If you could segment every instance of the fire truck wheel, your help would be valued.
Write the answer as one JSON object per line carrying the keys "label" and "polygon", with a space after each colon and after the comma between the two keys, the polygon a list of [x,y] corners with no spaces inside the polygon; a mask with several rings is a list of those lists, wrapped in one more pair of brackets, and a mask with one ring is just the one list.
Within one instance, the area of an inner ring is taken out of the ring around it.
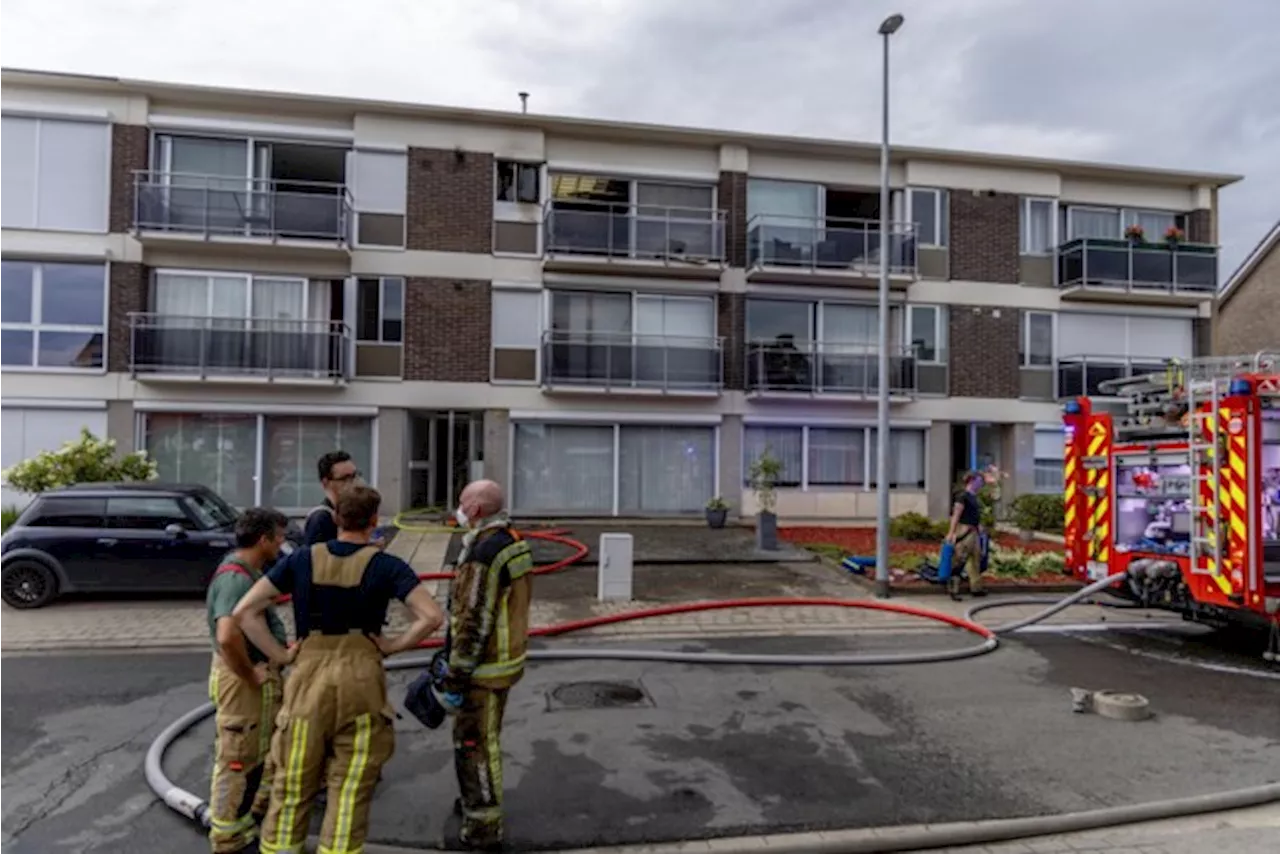
{"label": "fire truck wheel", "polygon": [[1092,701],[1094,711],[1101,716],[1117,720],[1130,721],[1139,721],[1150,717],[1149,701],[1144,697],[1137,694],[1108,691],[1099,691],[1094,693]]}

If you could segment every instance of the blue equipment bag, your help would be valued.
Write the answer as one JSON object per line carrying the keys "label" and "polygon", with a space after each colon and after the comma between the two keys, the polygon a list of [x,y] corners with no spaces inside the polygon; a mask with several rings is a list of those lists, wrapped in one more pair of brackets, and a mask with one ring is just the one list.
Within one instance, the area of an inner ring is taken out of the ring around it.
{"label": "blue equipment bag", "polygon": [[952,567],[955,545],[944,541],[941,547],[937,573],[937,577],[940,582],[944,582],[948,580],[952,573]]}
{"label": "blue equipment bag", "polygon": [[990,553],[990,537],[985,531],[979,534],[979,550],[980,556],[979,563],[980,573],[986,572],[988,569]]}

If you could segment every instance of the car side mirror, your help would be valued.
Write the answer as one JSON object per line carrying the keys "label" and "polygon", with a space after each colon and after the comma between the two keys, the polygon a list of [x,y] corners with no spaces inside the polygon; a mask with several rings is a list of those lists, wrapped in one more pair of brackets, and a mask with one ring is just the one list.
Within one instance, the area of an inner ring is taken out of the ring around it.
{"label": "car side mirror", "polygon": [[177,523],[171,523],[165,527],[164,532],[170,537],[176,539],[185,539],[187,536],[187,531],[183,526]]}

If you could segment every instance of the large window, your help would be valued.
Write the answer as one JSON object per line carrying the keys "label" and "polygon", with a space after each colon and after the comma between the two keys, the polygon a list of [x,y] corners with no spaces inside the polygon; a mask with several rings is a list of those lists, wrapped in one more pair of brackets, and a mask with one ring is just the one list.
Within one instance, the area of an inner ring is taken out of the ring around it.
{"label": "large window", "polygon": [[387,343],[400,343],[403,339],[404,307],[404,279],[399,277],[363,278],[357,279],[357,340],[364,342]]}
{"label": "large window", "polygon": [[908,333],[908,343],[915,348],[914,356],[921,362],[946,364],[947,330],[948,316],[944,307],[929,305],[911,305],[909,311],[910,327]]}
{"label": "large window", "polygon": [[408,160],[407,153],[358,150],[353,153],[353,171],[351,189],[357,221],[356,230],[356,243],[365,246],[401,247],[405,245]]}
{"label": "large window", "polygon": [[1057,244],[1056,235],[1056,219],[1055,214],[1057,203],[1055,199],[1031,198],[1023,198],[1022,203],[1021,232],[1021,253],[1028,255],[1037,255],[1052,254]]}
{"label": "large window", "polygon": [[101,370],[104,366],[106,295],[106,266],[101,264],[75,264],[4,261],[2,265],[3,300],[0,337],[3,368],[78,369]]}
{"label": "large window", "polygon": [[1152,242],[1162,241],[1167,230],[1177,225],[1180,218],[1175,212],[1072,205],[1064,208],[1062,215],[1064,230],[1070,240],[1085,238],[1120,240],[1124,238],[1124,233],[1130,226],[1137,225],[1143,229],[1145,239]]}
{"label": "large window", "polygon": [[1189,318],[1150,316],[1130,316],[1100,313],[1062,312],[1057,315],[1059,392],[1062,396],[1101,395],[1100,384],[1108,380],[1161,371],[1168,359],[1190,359],[1193,353],[1193,321]]}
{"label": "large window", "polygon": [[538,514],[573,512],[594,515],[651,515],[697,513],[715,493],[716,428],[702,425],[585,424],[519,422],[514,425],[513,506],[518,512]]}
{"label": "large window", "polygon": [[1063,488],[1063,472],[1064,440],[1062,428],[1037,428],[1034,435],[1034,491],[1038,493],[1060,493]]}
{"label": "large window", "polygon": [[1022,322],[1020,355],[1022,367],[1051,368],[1054,363],[1054,314],[1047,312],[1027,311],[1023,313]]}
{"label": "large window", "polygon": [[144,415],[143,445],[157,463],[161,480],[206,485],[233,504],[241,507],[263,504],[296,510],[317,506],[323,498],[315,467],[319,455],[338,448],[348,451],[366,472],[373,468],[373,419],[323,416],[289,416],[238,414],[151,413]]}
{"label": "large window", "polygon": [[[781,463],[782,473],[777,482],[777,486],[807,489],[813,487],[875,487],[877,430],[867,427],[788,426],[780,425],[748,425],[744,431],[744,485],[750,486],[750,467],[768,449],[770,454]],[[892,489],[925,489],[925,430],[893,427],[890,433],[889,484]]]}
{"label": "large window", "polygon": [[908,220],[914,224],[919,245],[927,247],[944,247],[948,246],[949,228],[949,197],[946,190],[931,188],[911,188],[908,192],[909,205]]}
{"label": "large window", "polygon": [[96,232],[107,232],[110,170],[110,128],[106,122],[36,118],[5,115],[2,120],[2,219],[4,228],[39,229]]}
{"label": "large window", "polygon": [[496,160],[495,165],[495,202],[538,204],[541,200],[541,164],[504,160]]}
{"label": "large window", "polygon": [[722,259],[723,255],[723,224],[715,206],[716,187],[710,185],[667,181],[625,179],[595,175],[562,173],[551,176],[551,208],[547,220],[547,251],[617,257]]}

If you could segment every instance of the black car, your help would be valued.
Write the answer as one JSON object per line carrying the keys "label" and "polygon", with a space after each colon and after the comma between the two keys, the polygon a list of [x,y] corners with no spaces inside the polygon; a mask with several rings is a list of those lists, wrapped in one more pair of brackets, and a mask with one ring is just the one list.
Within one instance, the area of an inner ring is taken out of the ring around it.
{"label": "black car", "polygon": [[[232,530],[239,511],[204,486],[143,483],[82,484],[39,494],[4,535],[0,549],[0,598],[12,608],[39,608],[64,592],[144,592],[203,593],[221,558],[234,546]],[[289,541],[301,542],[300,533],[291,525]]]}

